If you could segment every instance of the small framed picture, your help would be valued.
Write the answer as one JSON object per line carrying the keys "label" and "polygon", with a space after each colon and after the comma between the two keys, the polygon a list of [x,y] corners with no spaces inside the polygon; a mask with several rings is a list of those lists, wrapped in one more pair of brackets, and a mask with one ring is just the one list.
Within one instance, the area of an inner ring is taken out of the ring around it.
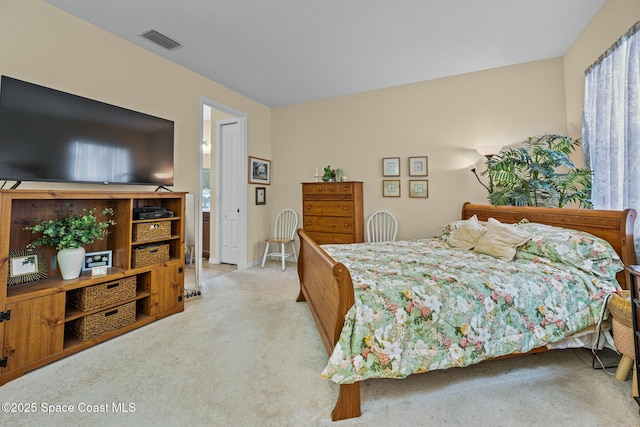
{"label": "small framed picture", "polygon": [[428,176],[428,156],[422,157],[409,157],[409,176]]}
{"label": "small framed picture", "polygon": [[428,180],[409,180],[409,197],[416,198],[428,198]]}
{"label": "small framed picture", "polygon": [[391,158],[383,158],[383,176],[400,176],[400,157],[393,157]]}
{"label": "small framed picture", "polygon": [[47,265],[45,259],[45,251],[41,249],[39,250],[18,250],[9,252],[9,264],[7,285],[9,286],[26,283],[46,278],[47,276]]}
{"label": "small framed picture", "polygon": [[383,180],[383,197],[400,197],[400,180]]}
{"label": "small framed picture", "polygon": [[82,271],[92,270],[95,267],[104,267],[108,268],[112,267],[112,250],[106,250],[108,251],[94,252],[85,254],[85,259],[83,264]]}
{"label": "small framed picture", "polygon": [[94,276],[100,276],[108,274],[108,267],[104,266],[98,266],[91,268],[91,275]]}
{"label": "small framed picture", "polygon": [[256,187],[255,192],[255,204],[258,205],[265,205],[266,203],[266,188],[264,187]]}
{"label": "small framed picture", "polygon": [[262,159],[253,157],[249,157],[249,183],[255,184],[259,184],[270,185],[270,175],[271,169],[270,164],[271,164],[270,160]]}

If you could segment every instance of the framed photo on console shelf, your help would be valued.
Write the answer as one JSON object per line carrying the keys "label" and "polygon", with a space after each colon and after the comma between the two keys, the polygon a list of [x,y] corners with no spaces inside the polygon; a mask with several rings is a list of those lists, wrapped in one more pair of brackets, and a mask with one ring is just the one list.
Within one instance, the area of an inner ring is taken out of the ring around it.
{"label": "framed photo on console shelf", "polygon": [[9,251],[9,263],[7,285],[9,286],[21,284],[47,278],[47,265],[45,259],[45,253],[42,248],[37,250],[23,250]]}
{"label": "framed photo on console shelf", "polygon": [[85,259],[83,264],[82,271],[92,270],[95,267],[105,267],[109,268],[112,267],[112,250],[106,250],[108,251],[94,252],[85,254]]}

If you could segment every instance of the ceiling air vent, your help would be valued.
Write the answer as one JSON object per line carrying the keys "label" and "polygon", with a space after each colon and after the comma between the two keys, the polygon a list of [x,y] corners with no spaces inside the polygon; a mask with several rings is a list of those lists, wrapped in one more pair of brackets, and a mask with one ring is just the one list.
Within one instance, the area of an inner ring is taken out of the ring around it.
{"label": "ceiling air vent", "polygon": [[140,36],[149,40],[169,50],[174,50],[183,46],[180,43],[161,33],[153,29],[151,29],[140,34]]}

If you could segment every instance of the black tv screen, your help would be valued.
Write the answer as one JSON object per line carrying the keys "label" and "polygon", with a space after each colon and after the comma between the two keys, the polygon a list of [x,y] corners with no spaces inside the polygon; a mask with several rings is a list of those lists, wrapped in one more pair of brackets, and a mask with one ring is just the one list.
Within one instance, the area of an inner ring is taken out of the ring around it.
{"label": "black tv screen", "polygon": [[174,125],[172,121],[123,108],[8,77],[3,75],[0,81],[0,180],[98,183],[105,184],[129,184],[169,186],[173,185]]}

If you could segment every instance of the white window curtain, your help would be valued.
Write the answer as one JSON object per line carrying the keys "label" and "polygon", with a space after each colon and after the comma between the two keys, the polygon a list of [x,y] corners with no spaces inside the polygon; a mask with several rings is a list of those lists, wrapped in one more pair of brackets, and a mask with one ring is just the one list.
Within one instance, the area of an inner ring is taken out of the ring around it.
{"label": "white window curtain", "polygon": [[[582,135],[585,163],[593,170],[592,199],[594,208],[619,210],[633,207],[640,215],[640,31],[640,20],[585,72],[585,91]],[[636,252],[640,260],[640,219],[637,219],[635,230],[635,242]]]}

